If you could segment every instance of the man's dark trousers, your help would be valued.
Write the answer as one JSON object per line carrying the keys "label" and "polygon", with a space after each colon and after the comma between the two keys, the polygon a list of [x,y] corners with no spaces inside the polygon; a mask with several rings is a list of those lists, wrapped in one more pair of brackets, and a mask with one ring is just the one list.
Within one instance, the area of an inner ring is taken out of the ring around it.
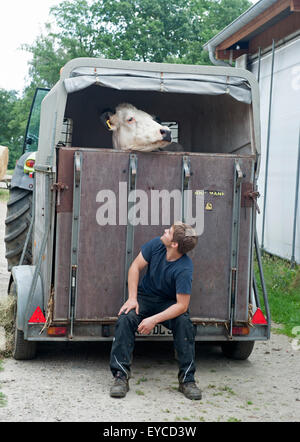
{"label": "man's dark trousers", "polygon": [[[162,300],[160,296],[146,295],[138,295],[139,311],[138,316],[134,309],[126,314],[122,313],[119,317],[115,329],[115,335],[112,346],[110,360],[110,367],[113,375],[115,376],[117,371],[122,372],[128,380],[130,377],[130,369],[134,347],[135,338],[135,334],[140,323],[143,319],[161,312],[165,310],[176,302],[169,300]],[[195,364],[195,346],[194,342],[195,336],[195,330],[188,313],[184,313],[173,319],[161,323],[173,332],[174,346],[177,353],[179,368],[178,378],[180,382],[194,382]]]}

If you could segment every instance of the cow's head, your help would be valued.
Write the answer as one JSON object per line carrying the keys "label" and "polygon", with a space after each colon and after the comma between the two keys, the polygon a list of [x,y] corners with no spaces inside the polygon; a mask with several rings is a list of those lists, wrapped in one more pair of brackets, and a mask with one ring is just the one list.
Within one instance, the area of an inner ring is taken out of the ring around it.
{"label": "cow's head", "polygon": [[102,111],[101,119],[108,129],[113,132],[113,146],[115,149],[130,150],[151,151],[166,146],[171,143],[171,132],[169,128],[160,124],[154,120],[152,116],[143,111],[136,108],[132,105],[127,103],[124,103],[117,106],[117,107],[114,111],[110,110]]}

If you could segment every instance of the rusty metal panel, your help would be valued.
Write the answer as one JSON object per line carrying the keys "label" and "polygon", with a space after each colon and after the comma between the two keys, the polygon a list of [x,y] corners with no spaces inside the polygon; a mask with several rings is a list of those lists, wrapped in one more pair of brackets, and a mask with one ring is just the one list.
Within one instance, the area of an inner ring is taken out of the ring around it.
{"label": "rusty metal panel", "polygon": [[73,187],[74,165],[74,153],[77,149],[65,148],[60,148],[58,151],[58,167],[57,182],[66,186],[65,190],[61,191],[59,198],[57,202],[56,211],[57,213],[66,212],[72,212],[73,202]]}
{"label": "rusty metal panel", "polygon": [[240,235],[239,242],[238,265],[238,272],[237,301],[235,315],[235,321],[248,321],[248,300],[250,295],[249,290],[251,289],[252,285],[250,281],[250,266],[252,258],[251,254],[252,246],[251,248],[252,234],[252,218],[253,210],[256,210],[253,202],[250,198],[251,204],[248,203],[249,198],[245,198],[245,193],[249,191],[253,187],[254,165],[254,160],[244,158],[239,160],[243,174],[240,220]]}
{"label": "rusty metal panel", "polygon": [[68,318],[69,306],[70,278],[70,268],[71,246],[72,212],[66,213],[57,213],[56,234],[56,244],[55,281],[54,314],[53,316],[54,320],[65,320]]}
{"label": "rusty metal panel", "polygon": [[[191,317],[210,318],[217,318],[226,321],[229,317],[229,287],[232,219],[233,201],[233,185],[234,157],[217,155],[213,156],[191,155],[191,164],[192,176],[189,184],[193,190],[204,189],[204,208],[205,212],[204,223],[204,232],[200,237],[193,256],[194,269],[193,290],[190,307]],[[239,278],[236,311],[236,319],[247,320],[249,255],[251,218],[249,209],[244,208],[241,215],[240,232],[239,263]],[[245,175],[244,179],[248,181],[251,174],[252,161],[240,158],[241,168]]]}
{"label": "rusty metal panel", "polygon": [[[80,149],[82,153],[82,160],[77,282],[75,319],[83,321],[103,320],[116,315],[124,299],[126,241],[127,225],[120,225],[119,183],[128,183],[129,154],[110,150],[98,150]],[[189,153],[191,172],[189,188],[194,193],[204,191],[204,230],[195,249],[190,254],[194,264],[194,276],[190,312],[192,318],[215,318],[228,321],[229,313],[229,290],[233,193],[234,156],[197,154]],[[178,217],[174,215],[174,210],[170,211],[171,217],[168,222],[162,219],[162,208],[160,204],[158,225],[151,225],[151,190],[182,191],[182,153],[152,152],[154,153],[137,153],[137,170],[136,189],[144,191],[148,199],[148,219],[145,225],[137,224],[133,229],[134,244],[133,257],[137,256],[142,244],[163,233],[163,229],[173,223]],[[61,149],[59,155],[58,180],[68,185],[68,189],[61,193],[57,217],[56,267],[55,278],[55,312],[54,319],[68,319],[70,281],[71,230],[72,220],[73,156],[76,149]],[[240,228],[238,293],[235,318],[242,321],[247,319],[251,238],[251,219],[252,207],[242,202]],[[116,195],[116,225],[98,225],[97,216],[99,205],[98,192],[107,188]],[[244,176],[243,183],[253,183],[253,159],[242,157],[238,159]],[[122,193],[122,199],[127,198],[127,194]]]}
{"label": "rusty metal panel", "polygon": [[[127,182],[129,154],[111,151],[82,151],[82,158],[80,213],[80,225],[78,249],[78,260],[76,306],[75,319],[80,320],[97,320],[107,317],[116,316],[121,306],[125,273],[126,225],[118,225],[118,216],[115,225],[99,225],[97,218],[97,211],[100,205],[97,201],[97,195],[99,191],[107,189],[119,196],[119,182]],[[116,213],[119,214],[119,201],[116,197]]]}
{"label": "rusty metal panel", "polygon": [[[170,221],[166,222],[162,217],[163,208],[161,201],[159,207],[159,216],[158,214],[159,225],[151,225],[151,203],[153,204],[151,197],[151,191],[156,190],[166,190],[170,192],[174,190],[181,191],[181,186],[182,158],[183,154],[171,154],[155,152],[150,154],[138,154],[137,183],[136,187],[146,193],[148,200],[148,225],[138,225],[134,227],[134,256],[137,256],[140,251],[141,246],[148,241],[157,236],[161,236],[165,228],[168,228],[177,219],[174,219],[174,210],[170,210]],[[173,202],[171,202],[171,209],[173,209]],[[167,213],[166,209],[163,213]]]}
{"label": "rusty metal panel", "polygon": [[192,174],[189,187],[195,191],[199,189],[204,191],[204,230],[198,241],[193,258],[194,268],[193,289],[190,307],[191,317],[228,319],[229,300],[228,293],[230,258],[232,206],[233,164],[233,159],[228,160],[225,156],[204,156],[191,155],[191,168]]}
{"label": "rusty metal panel", "polygon": [[97,193],[103,189],[110,189],[118,195],[119,182],[127,182],[128,176],[128,154],[111,151],[68,148],[60,148],[59,153],[59,163],[57,181],[67,184],[67,189],[60,193],[60,202],[57,206],[55,284],[54,320],[67,320],[69,316],[71,257],[72,218],[73,202],[74,153],[79,150],[83,153],[82,174],[82,182],[80,204],[80,230],[78,248],[78,260],[76,310],[76,319],[83,320],[98,320],[110,316],[115,316],[122,300],[124,277],[124,267],[126,226],[101,226],[97,224],[96,215],[99,204],[96,200]]}
{"label": "rusty metal panel", "polygon": [[57,214],[56,223],[56,236],[55,259],[54,307],[53,320],[67,320],[69,313],[70,272],[71,242],[72,217],[73,195],[73,183],[74,155],[75,149],[60,148],[58,151],[58,163],[57,182],[66,184],[67,188],[61,193],[57,199],[56,210]]}

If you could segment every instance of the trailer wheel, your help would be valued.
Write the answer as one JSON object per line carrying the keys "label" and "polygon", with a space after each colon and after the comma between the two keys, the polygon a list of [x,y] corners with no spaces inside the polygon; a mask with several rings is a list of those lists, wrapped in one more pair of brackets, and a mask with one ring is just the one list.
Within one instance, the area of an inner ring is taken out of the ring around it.
{"label": "trailer wheel", "polygon": [[[32,192],[27,190],[15,187],[10,190],[10,197],[7,203],[7,214],[5,222],[5,236],[6,252],[5,256],[7,260],[9,272],[13,266],[18,265],[20,260],[25,243],[32,216]],[[32,262],[32,240],[30,238],[23,262],[24,265],[30,265]]]}
{"label": "trailer wheel", "polygon": [[[14,339],[12,355],[14,359],[19,360],[28,360],[32,359],[36,356],[37,344],[36,342],[30,341],[24,339],[24,331],[17,329],[16,323],[17,307],[17,301],[15,305],[14,322],[15,330],[14,335]],[[10,289],[9,295],[16,297],[16,287],[14,282],[12,282]]]}
{"label": "trailer wheel", "polygon": [[254,345],[255,341],[235,341],[233,342],[225,342],[221,344],[221,348],[224,355],[229,358],[231,359],[240,360],[246,360],[250,355],[254,347]]}

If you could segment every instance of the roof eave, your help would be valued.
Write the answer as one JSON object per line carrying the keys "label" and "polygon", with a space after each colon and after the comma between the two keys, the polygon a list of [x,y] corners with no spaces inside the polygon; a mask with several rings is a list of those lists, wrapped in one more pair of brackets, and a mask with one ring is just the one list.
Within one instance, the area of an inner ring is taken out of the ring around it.
{"label": "roof eave", "polygon": [[203,45],[203,48],[208,51],[210,51],[214,49],[221,43],[238,31],[244,26],[246,25],[257,17],[262,13],[268,8],[279,0],[261,0],[252,6],[231,23],[215,36]]}

